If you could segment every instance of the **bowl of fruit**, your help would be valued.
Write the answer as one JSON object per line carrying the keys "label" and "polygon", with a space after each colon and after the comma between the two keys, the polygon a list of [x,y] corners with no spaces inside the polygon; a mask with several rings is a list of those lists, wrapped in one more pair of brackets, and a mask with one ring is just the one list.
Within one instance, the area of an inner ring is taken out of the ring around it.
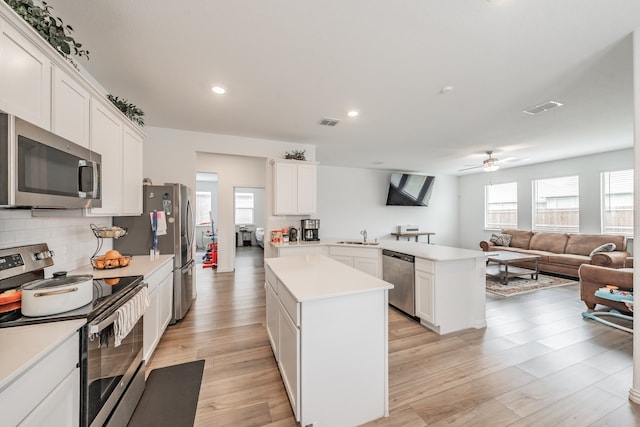
{"label": "bowl of fruit", "polygon": [[108,269],[125,267],[129,265],[131,261],[131,256],[126,255],[122,255],[119,251],[115,250],[109,250],[103,255],[91,257],[91,263],[93,267],[100,270],[104,269]]}

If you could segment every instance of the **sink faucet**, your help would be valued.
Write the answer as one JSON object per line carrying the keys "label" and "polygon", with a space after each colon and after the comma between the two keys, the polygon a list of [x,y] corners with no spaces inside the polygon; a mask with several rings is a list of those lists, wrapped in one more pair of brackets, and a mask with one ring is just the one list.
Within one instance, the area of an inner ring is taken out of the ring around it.
{"label": "sink faucet", "polygon": [[364,238],[363,242],[366,243],[367,241],[367,233],[366,229],[362,230],[360,233],[362,236],[363,234],[363,240]]}

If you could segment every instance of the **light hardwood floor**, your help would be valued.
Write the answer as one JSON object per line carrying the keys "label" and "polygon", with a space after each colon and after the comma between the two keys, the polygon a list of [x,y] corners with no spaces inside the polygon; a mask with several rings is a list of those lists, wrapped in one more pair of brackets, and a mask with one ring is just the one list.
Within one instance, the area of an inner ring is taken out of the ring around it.
{"label": "light hardwood floor", "polygon": [[[630,403],[627,396],[632,380],[632,335],[582,318],[585,307],[579,299],[577,284],[503,299],[487,294],[487,328],[439,336],[393,309],[389,310],[389,391],[390,416],[371,422],[367,426],[556,426],[640,426],[640,406]],[[236,273],[219,273],[197,266],[197,299],[184,320],[168,328],[149,364],[148,369],[200,359],[206,360],[196,419],[196,426],[296,426],[290,406],[266,335],[265,318],[264,270],[261,249],[256,247],[238,247]]]}

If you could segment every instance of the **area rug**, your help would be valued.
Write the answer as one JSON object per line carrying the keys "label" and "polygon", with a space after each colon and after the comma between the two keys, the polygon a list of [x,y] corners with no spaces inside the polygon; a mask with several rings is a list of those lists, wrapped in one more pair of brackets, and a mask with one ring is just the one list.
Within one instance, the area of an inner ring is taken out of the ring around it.
{"label": "area rug", "polygon": [[205,360],[198,360],[191,362],[152,370],[146,381],[145,389],[127,427],[193,427]]}
{"label": "area rug", "polygon": [[539,274],[538,280],[534,280],[527,276],[510,278],[507,285],[503,285],[498,278],[486,277],[486,291],[500,296],[507,297],[554,287],[565,286],[577,283],[575,279],[564,278]]}

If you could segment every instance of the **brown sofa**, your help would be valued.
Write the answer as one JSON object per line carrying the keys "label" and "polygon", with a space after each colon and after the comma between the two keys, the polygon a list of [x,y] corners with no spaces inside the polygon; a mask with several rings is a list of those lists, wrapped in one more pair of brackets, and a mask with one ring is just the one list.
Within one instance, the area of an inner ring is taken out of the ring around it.
{"label": "brown sofa", "polygon": [[585,264],[579,268],[580,296],[588,309],[595,309],[597,303],[625,313],[630,311],[624,303],[605,299],[595,296],[595,291],[608,285],[612,285],[616,286],[623,291],[633,291],[633,268],[624,268],[618,269]]}
{"label": "brown sofa", "polygon": [[[540,232],[504,229],[500,233],[512,235],[509,246],[498,246],[490,241],[481,241],[480,246],[484,252],[500,251],[500,250],[539,255],[539,271],[564,275],[578,278],[578,270],[582,264],[589,264],[615,268],[624,268],[626,259],[631,256],[626,250],[627,241],[625,236],[573,234]],[[600,252],[590,256],[591,252],[596,248],[607,243],[612,243],[616,244],[616,250],[611,252]],[[534,261],[523,261],[515,265],[526,268],[534,268]]]}

